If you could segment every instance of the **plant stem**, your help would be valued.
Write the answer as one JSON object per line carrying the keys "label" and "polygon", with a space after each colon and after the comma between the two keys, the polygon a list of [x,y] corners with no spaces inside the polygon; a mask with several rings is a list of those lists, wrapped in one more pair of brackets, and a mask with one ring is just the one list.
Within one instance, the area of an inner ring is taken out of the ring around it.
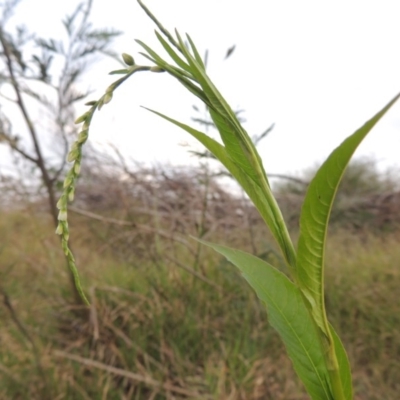
{"label": "plant stem", "polygon": [[336,370],[329,370],[329,374],[332,387],[332,391],[334,396],[334,400],[346,400],[343,390],[340,374],[339,368],[334,369]]}

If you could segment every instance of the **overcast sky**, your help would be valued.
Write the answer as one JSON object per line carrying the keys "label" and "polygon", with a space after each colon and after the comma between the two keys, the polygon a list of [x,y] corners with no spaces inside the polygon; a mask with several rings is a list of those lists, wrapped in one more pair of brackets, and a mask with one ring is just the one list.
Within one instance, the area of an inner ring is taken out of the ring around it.
{"label": "overcast sky", "polygon": [[[400,91],[400,2],[396,0],[289,1],[187,0],[147,0],[146,3],[168,29],[189,33],[201,51],[209,48],[209,73],[216,85],[234,109],[245,109],[246,127],[250,135],[260,133],[274,122],[276,127],[259,148],[267,170],[275,173],[296,172],[324,159],[339,143],[372,116]],[[165,74],[138,74],[115,94],[113,101],[97,114],[91,133],[91,140],[98,143],[114,142],[128,156],[140,161],[181,163],[194,162],[186,148],[178,145],[184,143],[200,148],[184,132],[140,108],[140,104],[154,109],[187,123],[194,114],[192,104],[200,105],[199,101],[184,91],[172,78]],[[115,44],[116,51],[132,54],[138,64],[148,64],[138,53],[141,49],[133,40],[137,38],[158,49],[153,31],[154,26],[134,0],[94,0],[92,19],[94,26],[117,28],[125,33]],[[372,132],[356,154],[374,156],[382,167],[395,164],[399,165],[400,133],[400,103],[398,103]],[[56,36],[55,32],[61,32],[60,20],[77,3],[48,0],[25,0],[18,8],[18,18],[24,21],[31,30],[44,35]],[[119,65],[109,60],[92,67],[85,84],[96,90],[94,98],[100,95],[112,80],[107,73]],[[223,60],[227,49],[235,44],[236,48],[231,58]]]}

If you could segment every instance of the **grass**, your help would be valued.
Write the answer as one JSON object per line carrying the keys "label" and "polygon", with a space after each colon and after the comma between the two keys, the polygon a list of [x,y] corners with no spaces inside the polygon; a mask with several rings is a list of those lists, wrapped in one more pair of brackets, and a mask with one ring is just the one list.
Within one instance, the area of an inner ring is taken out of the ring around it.
{"label": "grass", "polygon": [[[263,307],[233,266],[208,249],[202,248],[199,254],[195,241],[184,243],[172,240],[177,230],[174,213],[153,215],[142,214],[139,226],[119,226],[71,213],[71,224],[74,234],[72,245],[78,259],[84,284],[92,304],[89,312],[70,303],[72,296],[58,239],[53,233],[51,221],[41,212],[14,211],[0,214],[0,236],[4,238],[0,255],[1,289],[11,305],[1,307],[0,399],[267,399],[308,399],[294,372],[275,331],[269,327]],[[326,293],[329,318],[343,340],[352,363],[356,400],[397,399],[400,388],[400,307],[397,296],[400,284],[398,231],[378,235],[356,234],[334,229],[328,241]],[[252,236],[246,225],[246,214],[230,218],[230,229],[219,223],[210,200],[206,237],[221,243],[236,244],[245,250],[254,251],[268,259],[278,258],[261,222],[251,215]],[[196,216],[182,212],[179,238],[197,234],[201,231],[195,223]],[[121,210],[102,212],[103,217],[119,218]],[[168,235],[159,235],[161,227]]]}
{"label": "grass", "polygon": [[[400,370],[399,356],[400,346],[400,306],[395,294],[399,287],[400,273],[398,262],[400,258],[400,251],[398,246],[399,234],[350,238],[345,232],[336,239],[339,243],[330,246],[330,263],[333,267],[328,269],[328,306],[344,340],[348,346],[350,359],[355,370],[355,381],[359,391],[367,391],[372,399],[386,398],[385,389],[389,387],[400,389],[398,378],[395,372]],[[352,248],[348,245],[350,239],[355,244]],[[395,398],[394,392],[390,398]],[[351,291],[352,295],[348,296]]]}

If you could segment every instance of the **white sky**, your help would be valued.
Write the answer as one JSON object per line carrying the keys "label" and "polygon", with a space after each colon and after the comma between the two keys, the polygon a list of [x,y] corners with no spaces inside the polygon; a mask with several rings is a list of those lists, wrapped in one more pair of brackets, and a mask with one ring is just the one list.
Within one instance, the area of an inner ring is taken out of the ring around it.
{"label": "white sky", "polygon": [[[188,32],[201,51],[209,49],[209,72],[216,85],[234,109],[245,109],[246,127],[250,135],[260,133],[271,124],[275,122],[275,130],[260,144],[259,150],[267,170],[275,173],[296,172],[324,159],[345,138],[372,116],[400,91],[400,0],[339,0],[332,2],[317,0],[245,1],[233,0],[147,0],[146,3],[168,30],[178,29],[181,34]],[[97,114],[91,132],[91,140],[100,143],[112,142],[121,148],[123,153],[135,160],[181,164],[194,161],[185,148],[178,145],[185,142],[200,148],[184,132],[142,109],[140,105],[155,109],[188,124],[193,113],[192,104],[200,106],[199,101],[183,90],[178,83],[166,74],[138,74],[115,93],[113,101]],[[95,0],[91,19],[96,27],[112,27],[123,31],[124,35],[116,42],[115,50],[132,54],[138,64],[148,64],[138,53],[141,47],[133,41],[137,38],[158,49],[153,32],[154,26],[134,0]],[[400,103],[398,103],[372,132],[359,149],[357,155],[373,155],[381,166],[400,165]],[[75,7],[76,1],[65,2],[50,0],[25,0],[18,8],[19,20],[23,20],[31,30],[43,35],[55,36],[61,25],[61,18]],[[98,97],[115,77],[106,76],[110,70],[120,68],[114,61],[109,60],[93,67],[87,77],[87,85],[96,90],[94,98]],[[226,49],[235,43],[237,48],[229,60],[223,61]]]}

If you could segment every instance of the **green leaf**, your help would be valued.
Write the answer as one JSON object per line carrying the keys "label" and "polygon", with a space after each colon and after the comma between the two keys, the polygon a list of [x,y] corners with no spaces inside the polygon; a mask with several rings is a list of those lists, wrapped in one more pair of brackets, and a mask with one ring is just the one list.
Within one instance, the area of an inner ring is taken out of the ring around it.
{"label": "green leaf", "polygon": [[[273,195],[260,157],[248,134],[241,125],[233,111],[208,77],[200,56],[193,42],[188,35],[188,39],[194,56],[190,53],[190,49],[184,44],[178,32],[176,32],[180,49],[187,62],[186,64],[158,33],[157,36],[162,45],[176,63],[185,70],[180,70],[164,61],[158,54],[142,42],[137,41],[150,55],[150,59],[176,78],[190,91],[205,103],[218,130],[225,146],[224,157],[230,159],[230,167],[223,163],[239,182],[259,208],[261,214],[271,230],[279,245],[292,274],[296,264],[294,247],[288,232],[278,205]],[[193,135],[193,129],[159,114],[161,116],[180,126]],[[235,174],[230,170],[235,166]],[[201,140],[198,138],[202,143],[205,139],[203,135]]]}
{"label": "green leaf", "polygon": [[266,196],[262,188],[258,185],[250,178],[246,174],[235,162],[233,162],[225,147],[205,134],[185,124],[179,122],[156,111],[144,107],[149,111],[154,113],[188,132],[207,148],[226,168],[238,182],[248,195],[260,213],[262,217],[270,229],[275,239],[279,245],[290,269],[292,274],[294,273],[293,268],[296,262],[296,258],[293,246],[284,225],[284,221],[277,204],[271,192],[269,200]]}
{"label": "green leaf", "polygon": [[130,71],[127,69],[120,69],[118,70],[114,70],[110,72],[109,71],[109,75],[111,75],[124,74],[124,75],[128,73]]}
{"label": "green leaf", "polygon": [[150,60],[173,76],[179,81],[190,91],[207,105],[210,106],[207,98],[199,87],[192,82],[193,78],[189,72],[185,70],[181,69],[169,64],[164,60],[148,46],[139,40],[135,41],[144,48],[149,54],[141,53],[144,57]]}
{"label": "green leaf", "polygon": [[[278,205],[271,191],[262,161],[256,149],[249,136],[240,123],[232,109],[217,89],[208,76],[201,61],[201,58],[189,36],[188,40],[195,55],[194,58],[183,42],[177,31],[176,33],[180,47],[190,67],[190,71],[203,90],[204,95],[208,100],[207,104],[212,118],[219,132],[227,153],[231,159],[244,173],[247,187],[251,187],[253,194],[257,191],[257,203],[265,205],[262,215],[273,233],[280,247],[291,270],[295,268],[296,260],[294,248]],[[250,179],[254,181],[254,185],[246,182]]]}
{"label": "green leaf", "polygon": [[285,345],[289,356],[298,375],[301,379],[312,399],[317,400],[334,400],[328,381],[329,377],[324,358],[322,347],[317,328],[306,306],[303,298],[298,288],[282,273],[266,262],[250,254],[223,246],[213,244],[199,240],[201,242],[212,248],[224,256],[242,272],[244,277],[256,292],[258,296],[264,303],[267,309],[270,324],[277,330]]}
{"label": "green leaf", "polygon": [[209,110],[210,114],[220,134],[221,138],[225,145],[226,149],[228,153],[232,159],[239,167],[245,171],[248,176],[256,182],[260,184],[259,180],[259,176],[250,161],[250,155],[246,151],[240,140],[238,140],[234,132],[235,128],[231,121],[219,113],[211,109]]}
{"label": "green leaf", "polygon": [[244,130],[232,109],[211,81],[205,71],[201,58],[189,36],[188,38],[195,56],[193,56],[183,42],[177,31],[176,33],[180,47],[188,63],[189,70],[192,74],[194,79],[199,83],[204,93],[208,100],[207,104],[210,109],[210,113],[221,135],[221,137],[232,160],[238,163],[250,177],[256,181],[262,177],[267,183],[266,175],[262,165],[261,159],[256,151],[255,147],[246,131]]}
{"label": "green leaf", "polygon": [[183,69],[190,73],[190,68],[188,64],[183,61],[175,51],[164,39],[156,30],[156,35],[158,39],[164,48],[170,56],[175,62],[175,63]]}
{"label": "green leaf", "polygon": [[297,266],[297,276],[301,290],[310,303],[312,314],[317,324],[327,336],[328,334],[328,327],[325,315],[323,280],[325,243],[329,217],[336,192],[346,167],[357,147],[374,126],[394,103],[400,95],[398,95],[391,102],[334,150],[318,171],[308,188],[300,218],[300,233],[298,245]]}
{"label": "green leaf", "polygon": [[205,71],[206,69],[205,65],[202,58],[199,53],[194,43],[189,35],[187,33],[187,38],[189,42],[196,60],[203,70]]}
{"label": "green leaf", "polygon": [[338,342],[332,333],[327,320],[324,299],[324,260],[325,244],[330,213],[337,189],[346,168],[351,158],[358,146],[370,131],[400,96],[400,93],[391,102],[334,150],[318,171],[308,188],[300,218],[300,232],[297,257],[296,280],[304,296],[307,300],[313,319],[325,337],[324,342],[328,368],[331,374],[331,382],[334,388],[335,395],[339,398],[343,398],[346,382],[341,382],[345,377],[340,376],[341,368],[347,368],[339,363],[345,363],[342,357],[338,357],[336,346]]}

